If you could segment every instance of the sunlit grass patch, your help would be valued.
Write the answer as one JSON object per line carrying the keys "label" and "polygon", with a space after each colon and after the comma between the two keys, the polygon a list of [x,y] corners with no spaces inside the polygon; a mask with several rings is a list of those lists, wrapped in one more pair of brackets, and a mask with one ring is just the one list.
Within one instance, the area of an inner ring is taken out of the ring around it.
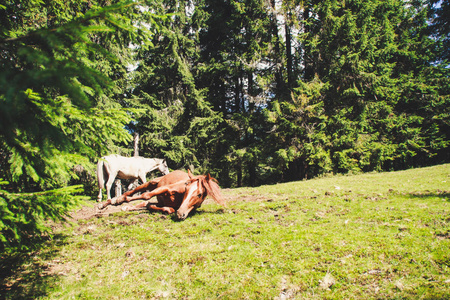
{"label": "sunlit grass patch", "polygon": [[[54,240],[30,260],[44,269],[40,276],[29,277],[16,286],[20,291],[6,290],[7,299],[21,294],[33,295],[32,283],[39,277],[43,287],[35,293],[50,299],[75,298],[129,299],[133,298],[204,299],[321,299],[450,298],[450,229],[449,186],[450,165],[381,174],[375,173],[352,176],[340,176],[261,187],[224,190],[229,206],[224,208],[210,201],[184,221],[180,222],[169,216],[144,211],[136,212],[122,212],[103,217],[78,221],[76,226],[59,228]],[[30,264],[24,264],[8,279],[10,283],[33,269]]]}

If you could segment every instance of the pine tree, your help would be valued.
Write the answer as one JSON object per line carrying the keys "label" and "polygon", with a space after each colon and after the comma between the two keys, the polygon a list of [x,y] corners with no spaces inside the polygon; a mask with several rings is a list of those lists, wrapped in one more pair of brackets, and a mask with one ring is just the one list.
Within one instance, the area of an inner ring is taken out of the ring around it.
{"label": "pine tree", "polygon": [[198,168],[200,172],[211,172],[209,162],[217,140],[216,129],[221,120],[219,114],[213,111],[209,105],[204,99],[204,92],[196,86],[194,77],[195,67],[198,56],[198,37],[195,22],[198,12],[196,7],[191,5],[189,1],[174,1],[154,4],[151,9],[171,16],[162,23],[157,34],[153,38],[154,47],[149,50],[143,49],[138,52],[139,66],[134,74],[135,86],[132,92],[134,96],[134,105],[146,111],[137,118],[134,128],[141,136],[141,148],[146,156],[164,156],[168,161],[171,168]]}
{"label": "pine tree", "polygon": [[271,24],[265,1],[206,1],[203,7],[205,28],[200,32],[201,54],[201,62],[199,66],[199,86],[207,89],[207,100],[212,104],[214,109],[221,112],[225,121],[223,125],[224,135],[220,140],[215,162],[216,168],[221,170],[220,177],[226,185],[254,185],[258,183],[258,161],[260,154],[259,133],[262,128],[262,110],[267,100],[267,95],[272,93],[271,80],[275,63],[268,57],[271,40]]}
{"label": "pine tree", "polygon": [[[266,151],[264,156],[271,178],[295,179],[314,176],[329,171],[339,172],[381,170],[448,161],[448,118],[448,70],[438,63],[440,51],[439,42],[430,37],[426,7],[423,2],[416,2],[412,6],[400,1],[306,1],[302,3],[303,11],[295,17],[302,23],[298,51],[303,59],[304,69],[296,78],[298,86],[289,84],[289,80],[282,81],[285,86],[292,86],[290,98],[281,97],[269,104],[266,114],[266,121],[273,125],[265,144]],[[288,2],[283,10],[290,12]],[[274,53],[282,52],[274,46]]]}
{"label": "pine tree", "polygon": [[428,0],[429,10],[429,17],[431,25],[430,27],[431,33],[438,41],[439,48],[438,49],[438,58],[443,64],[448,66],[450,59],[450,24],[449,20],[450,10],[450,0]]}
{"label": "pine tree", "polygon": [[[426,128],[433,128],[437,139],[442,141],[447,139],[445,121],[435,122],[431,116],[438,112],[431,112],[432,103],[442,103],[446,101],[442,98],[448,78],[439,68],[432,65],[436,58],[433,51],[435,43],[428,33],[425,5],[419,2],[414,5],[407,5],[402,1],[329,1],[317,3],[309,9],[310,15],[317,15],[306,21],[309,25],[309,29],[303,41],[315,63],[310,66],[325,84],[323,90],[325,109],[330,118],[326,130],[331,139],[331,153],[335,171],[339,172],[399,168],[427,163],[426,157],[440,152],[449,146],[440,142],[438,148],[430,152],[433,143]],[[429,107],[426,118],[422,107]]]}
{"label": "pine tree", "polygon": [[130,141],[131,137],[124,127],[131,121],[130,113],[112,100],[114,94],[121,91],[116,83],[124,74],[119,53],[126,54],[129,41],[142,46],[151,31],[135,25],[139,12],[135,1],[120,1],[112,5],[101,7],[101,2],[87,1],[67,1],[63,3],[55,1],[11,1],[0,6],[0,52],[0,161],[4,190],[0,191],[1,239],[2,247],[19,243],[32,232],[38,233],[43,229],[41,221],[47,218],[61,219],[73,203],[73,198],[65,194],[75,189],[46,192],[41,191],[65,186],[76,175],[73,168],[77,163],[88,167],[93,159],[107,151],[109,145]]}

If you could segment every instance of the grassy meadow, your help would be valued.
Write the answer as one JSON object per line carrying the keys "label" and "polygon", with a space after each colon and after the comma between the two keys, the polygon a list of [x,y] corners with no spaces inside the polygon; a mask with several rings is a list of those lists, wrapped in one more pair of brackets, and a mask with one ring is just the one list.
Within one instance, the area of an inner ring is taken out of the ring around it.
{"label": "grassy meadow", "polygon": [[[228,202],[228,208],[223,208],[211,201],[204,204],[197,212],[180,223],[170,216],[145,212],[120,212],[107,216],[72,221],[72,225],[55,226],[53,238],[39,250],[27,255],[15,255],[2,258],[1,298],[16,299],[264,299],[450,299],[450,164],[437,166],[397,172],[325,177],[311,180],[250,188],[227,189],[222,191]],[[86,202],[93,208],[95,201]]]}

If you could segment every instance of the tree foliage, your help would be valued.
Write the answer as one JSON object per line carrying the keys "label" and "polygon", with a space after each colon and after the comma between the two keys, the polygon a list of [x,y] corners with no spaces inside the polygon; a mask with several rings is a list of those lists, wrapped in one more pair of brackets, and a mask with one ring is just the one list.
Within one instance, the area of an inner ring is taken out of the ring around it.
{"label": "tree foliage", "polygon": [[149,157],[165,157],[172,169],[187,168],[203,173],[210,172],[225,186],[254,185],[309,178],[331,172],[340,173],[391,170],[449,162],[450,88],[448,61],[448,1],[353,0],[301,1],[222,0],[88,1],[16,1],[0,5],[0,105],[0,162],[8,193],[40,191],[64,186],[74,177],[73,166],[79,163],[89,170],[92,162],[101,155],[113,152],[127,152],[133,131],[140,134],[140,154]]}
{"label": "tree foliage", "polygon": [[[49,217],[61,219],[70,206],[70,197],[59,197],[61,193],[28,194],[33,192],[62,187],[75,177],[74,166],[79,164],[89,168],[91,160],[106,152],[112,145],[130,142],[131,137],[124,127],[132,120],[132,112],[114,99],[124,91],[119,82],[125,79],[127,59],[132,57],[128,46],[131,42],[146,47],[151,32],[138,24],[139,10],[134,1],[119,1],[114,4],[106,5],[99,1],[9,1],[0,6],[0,21],[2,25],[0,35],[0,137],[0,161],[5,188],[2,192],[2,242],[19,241],[34,231],[38,235],[42,228],[42,220]],[[26,192],[23,194],[11,194],[10,192]]]}

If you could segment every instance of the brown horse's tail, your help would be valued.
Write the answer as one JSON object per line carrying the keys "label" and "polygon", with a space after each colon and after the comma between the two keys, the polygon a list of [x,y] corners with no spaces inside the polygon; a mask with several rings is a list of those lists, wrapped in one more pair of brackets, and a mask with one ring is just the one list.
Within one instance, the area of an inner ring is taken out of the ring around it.
{"label": "brown horse's tail", "polygon": [[102,159],[100,159],[97,164],[97,173],[98,185],[99,189],[103,189],[105,188],[104,183],[104,176],[103,172],[104,160]]}

